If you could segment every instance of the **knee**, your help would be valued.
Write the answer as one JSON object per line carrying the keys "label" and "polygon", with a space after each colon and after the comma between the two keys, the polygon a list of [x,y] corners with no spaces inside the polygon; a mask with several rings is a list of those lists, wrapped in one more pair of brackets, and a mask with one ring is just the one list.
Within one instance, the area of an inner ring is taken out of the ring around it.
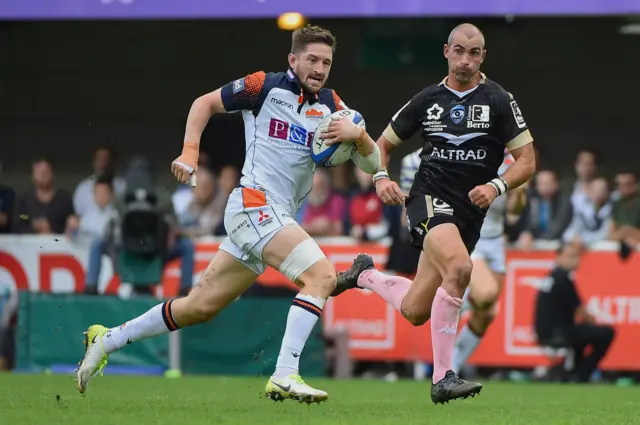
{"label": "knee", "polygon": [[307,279],[308,283],[303,281],[304,286],[309,289],[313,288],[319,295],[328,297],[333,291],[336,287],[337,277],[336,271],[332,268],[323,271]]}
{"label": "knee", "polygon": [[494,307],[498,299],[500,292],[498,287],[490,287],[487,285],[486,287],[480,288],[473,287],[469,294],[469,301],[476,311],[491,317],[491,320],[495,314]]}
{"label": "knee", "polygon": [[417,308],[403,305],[401,308],[401,312],[408,322],[414,326],[421,326],[427,322],[430,318],[431,309],[429,305],[426,310],[423,308]]}
{"label": "knee", "polygon": [[448,282],[456,286],[463,291],[468,286],[473,268],[473,264],[470,258],[455,258],[448,262],[447,263],[443,276],[443,282]]}

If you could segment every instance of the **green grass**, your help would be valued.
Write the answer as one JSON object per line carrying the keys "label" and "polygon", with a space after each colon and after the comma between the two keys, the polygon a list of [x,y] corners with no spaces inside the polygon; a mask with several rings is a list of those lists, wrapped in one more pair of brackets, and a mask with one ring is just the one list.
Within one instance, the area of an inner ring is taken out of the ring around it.
{"label": "green grass", "polygon": [[638,413],[639,387],[595,386],[487,383],[480,397],[436,406],[430,402],[427,383],[404,381],[393,383],[374,381],[338,381],[310,379],[309,383],[330,392],[330,400],[320,405],[308,405],[290,401],[275,403],[261,397],[266,379],[252,378],[189,377],[178,379],[98,376],[93,382],[85,396],[78,395],[71,377],[65,376],[23,375],[0,374],[0,424],[5,425],[135,425],[163,425],[222,424],[255,425],[259,424],[298,425],[450,424],[457,425],[579,424],[618,425],[639,423]]}

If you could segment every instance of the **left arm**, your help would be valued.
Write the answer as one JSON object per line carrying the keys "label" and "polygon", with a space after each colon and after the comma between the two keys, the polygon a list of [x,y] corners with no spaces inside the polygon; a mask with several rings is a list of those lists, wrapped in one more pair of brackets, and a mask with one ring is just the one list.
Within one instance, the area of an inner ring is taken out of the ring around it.
{"label": "left arm", "polygon": [[500,176],[495,178],[483,185],[477,186],[469,193],[469,198],[473,203],[481,208],[487,208],[499,196],[511,189],[515,189],[529,180],[533,175],[536,169],[535,156],[532,143],[533,138],[525,122],[519,107],[511,94],[503,94],[497,101],[497,116],[496,120],[497,130],[497,138],[504,143],[516,161]]}
{"label": "left arm", "polygon": [[502,176],[506,183],[508,190],[515,189],[527,182],[533,175],[536,169],[535,156],[533,148],[533,144],[530,142],[509,152],[513,155],[515,161],[505,172]]}

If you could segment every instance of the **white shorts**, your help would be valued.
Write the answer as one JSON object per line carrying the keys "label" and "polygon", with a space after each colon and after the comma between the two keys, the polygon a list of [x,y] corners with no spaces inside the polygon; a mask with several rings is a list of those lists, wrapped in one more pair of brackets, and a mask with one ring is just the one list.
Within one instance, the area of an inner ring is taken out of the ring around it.
{"label": "white shorts", "polygon": [[225,210],[224,223],[228,236],[224,239],[219,248],[235,257],[244,265],[258,275],[262,274],[266,269],[267,265],[262,261],[262,251],[269,241],[283,228],[288,225],[297,223],[285,208],[270,202],[264,191],[242,187],[234,189],[230,196]]}
{"label": "white shorts", "polygon": [[471,259],[480,259],[484,260],[492,271],[498,273],[505,273],[506,268],[505,264],[506,260],[505,248],[505,241],[503,237],[496,237],[494,238],[480,238],[471,256]]}

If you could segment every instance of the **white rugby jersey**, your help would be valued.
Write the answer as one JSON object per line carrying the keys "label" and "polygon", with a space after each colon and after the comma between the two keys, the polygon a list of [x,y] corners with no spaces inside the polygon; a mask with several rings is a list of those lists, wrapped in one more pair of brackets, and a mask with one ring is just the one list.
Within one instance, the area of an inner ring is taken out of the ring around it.
{"label": "white rugby jersey", "polygon": [[318,95],[304,93],[297,77],[289,68],[286,72],[273,73],[257,72],[224,85],[221,91],[223,103],[226,111],[242,111],[244,123],[246,144],[245,160],[240,181],[241,186],[264,191],[269,199],[284,207],[295,216],[303,200],[311,190],[315,165],[310,154],[310,148],[313,136],[319,124],[325,117],[338,110],[345,109],[345,105],[333,90],[323,88]]}
{"label": "white rugby jersey", "polygon": [[[504,226],[506,211],[506,194],[499,197],[492,203],[487,212],[481,230],[480,238],[493,238],[502,236],[504,232]],[[403,157],[402,161],[400,181],[400,187],[403,192],[408,194],[410,190],[421,161],[420,154],[423,148],[421,148]],[[506,170],[514,161],[514,159],[511,154],[505,151],[504,159],[498,171],[498,175],[502,175]]]}

